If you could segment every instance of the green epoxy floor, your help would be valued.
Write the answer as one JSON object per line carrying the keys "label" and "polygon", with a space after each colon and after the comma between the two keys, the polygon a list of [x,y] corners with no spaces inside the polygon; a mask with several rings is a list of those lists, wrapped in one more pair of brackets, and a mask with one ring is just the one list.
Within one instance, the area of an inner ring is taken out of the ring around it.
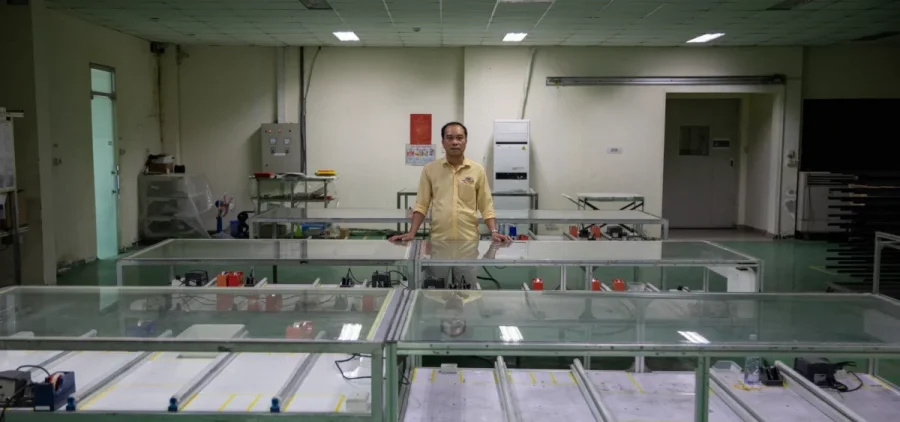
{"label": "green epoxy floor", "polygon": [[[775,241],[719,241],[722,245],[762,259],[764,263],[765,292],[824,292],[830,282],[849,280],[845,277],[825,269],[828,244],[823,242],[792,240]],[[60,276],[59,285],[116,285],[115,261],[104,259],[68,271]],[[555,288],[559,281],[559,269],[540,269],[487,267],[503,289],[517,289],[536,275],[544,278],[547,289]],[[278,267],[279,283],[299,284],[312,283],[317,277],[325,284],[337,283],[347,271],[347,267]],[[161,267],[126,267],[125,285],[165,285],[169,270]],[[667,270],[667,286],[684,285],[697,290],[700,286],[700,269],[679,268]],[[511,367],[519,366],[532,368],[566,368],[571,360],[552,358],[507,359]],[[695,361],[678,359],[647,359],[648,368],[659,370],[691,369]],[[473,367],[491,367],[491,362],[478,358],[425,358],[425,365],[436,365],[442,362],[456,362]],[[633,358],[593,358],[593,369],[628,369]],[[615,277],[623,277],[626,281],[633,278],[633,270],[629,268],[598,268],[594,275],[605,281]],[[900,381],[900,362],[881,362],[881,374],[896,384]],[[566,276],[571,290],[581,288],[583,277],[577,268],[572,268]],[[184,267],[175,269],[176,275],[189,270],[203,269],[212,274],[225,270],[249,270],[249,268],[230,268],[214,267],[204,268]],[[354,275],[359,279],[367,278],[377,268],[354,267]],[[639,274],[642,279],[658,280],[658,270],[646,269]],[[271,277],[271,268],[258,268],[258,277]],[[791,362],[792,356],[764,356],[771,362],[776,359]],[[710,286],[712,291],[724,291],[724,284],[713,281]],[[491,281],[481,281],[483,289],[496,288]],[[864,370],[864,361],[858,361],[859,370]],[[742,356],[728,359],[742,363]]]}

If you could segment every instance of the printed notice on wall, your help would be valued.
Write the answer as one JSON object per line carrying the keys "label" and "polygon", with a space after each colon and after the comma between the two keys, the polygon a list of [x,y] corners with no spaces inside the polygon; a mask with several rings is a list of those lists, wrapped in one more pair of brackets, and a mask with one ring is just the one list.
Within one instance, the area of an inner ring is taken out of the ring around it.
{"label": "printed notice on wall", "polygon": [[435,147],[432,145],[406,145],[406,165],[411,166],[423,166],[428,163],[435,160]]}
{"label": "printed notice on wall", "polygon": [[410,114],[410,145],[430,145],[432,142],[432,114]]}

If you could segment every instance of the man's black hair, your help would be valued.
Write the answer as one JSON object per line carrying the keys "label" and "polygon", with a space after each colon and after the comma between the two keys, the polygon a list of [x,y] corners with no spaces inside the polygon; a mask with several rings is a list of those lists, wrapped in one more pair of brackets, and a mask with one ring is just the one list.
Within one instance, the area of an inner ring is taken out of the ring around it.
{"label": "man's black hair", "polygon": [[456,125],[460,126],[463,130],[466,137],[468,136],[467,129],[462,123],[456,122],[450,122],[446,124],[441,128],[441,138],[442,140],[445,136],[446,129],[451,126]]}

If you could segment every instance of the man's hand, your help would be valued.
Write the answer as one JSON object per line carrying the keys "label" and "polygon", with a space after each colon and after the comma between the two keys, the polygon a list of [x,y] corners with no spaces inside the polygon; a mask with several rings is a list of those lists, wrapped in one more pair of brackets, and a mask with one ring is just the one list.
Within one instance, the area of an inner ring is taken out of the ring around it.
{"label": "man's hand", "polygon": [[496,232],[492,232],[492,240],[493,242],[502,243],[508,243],[514,241],[511,237],[501,233],[494,231]]}
{"label": "man's hand", "polygon": [[407,233],[403,234],[397,235],[390,237],[388,241],[397,243],[400,242],[405,242],[412,241],[415,237],[415,233]]}

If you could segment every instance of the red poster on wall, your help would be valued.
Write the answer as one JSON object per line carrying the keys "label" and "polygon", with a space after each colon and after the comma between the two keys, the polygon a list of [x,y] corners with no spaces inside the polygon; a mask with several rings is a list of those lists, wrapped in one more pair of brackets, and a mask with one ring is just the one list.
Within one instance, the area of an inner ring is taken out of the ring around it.
{"label": "red poster on wall", "polygon": [[432,142],[432,114],[410,114],[410,145],[430,145]]}

